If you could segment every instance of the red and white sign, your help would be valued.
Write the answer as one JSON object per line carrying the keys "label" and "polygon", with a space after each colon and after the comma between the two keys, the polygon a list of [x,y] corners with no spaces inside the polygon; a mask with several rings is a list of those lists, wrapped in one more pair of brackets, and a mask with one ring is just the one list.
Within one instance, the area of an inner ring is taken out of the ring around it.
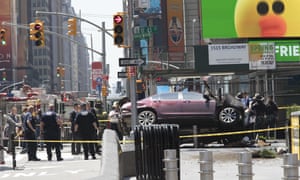
{"label": "red and white sign", "polygon": [[98,79],[101,78],[102,80],[103,73],[103,69],[102,62],[93,62],[92,65],[92,89],[96,89],[97,83],[97,77]]}

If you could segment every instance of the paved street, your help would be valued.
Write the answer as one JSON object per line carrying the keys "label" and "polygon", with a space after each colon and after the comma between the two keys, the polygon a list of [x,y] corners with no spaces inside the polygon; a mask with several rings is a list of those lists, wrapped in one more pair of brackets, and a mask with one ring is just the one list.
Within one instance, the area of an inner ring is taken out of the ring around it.
{"label": "paved street", "polygon": [[[38,162],[27,161],[27,155],[23,154],[17,153],[17,166],[16,170],[12,170],[11,156],[4,155],[6,163],[4,165],[0,165],[0,179],[20,179],[24,180],[28,179],[33,180],[41,179],[46,180],[52,180],[58,177],[61,179],[71,180],[78,179],[100,179],[95,177],[100,175],[101,157],[97,155],[97,160],[83,160],[83,155],[71,155],[69,145],[65,145],[62,154],[64,161],[58,162],[54,159],[52,162],[47,161],[46,150],[38,152],[38,157],[43,160]],[[213,166],[214,172],[214,179],[219,180],[229,180],[238,179],[238,155],[240,152],[253,151],[253,148],[222,148],[218,147],[204,148],[199,148],[195,149],[186,147],[181,149],[180,159],[181,173],[181,180],[189,180],[200,179],[199,151],[204,150],[212,151],[214,160]],[[278,157],[270,159],[266,158],[253,158],[253,171],[255,180],[270,180],[283,178],[283,167],[282,169],[283,162],[282,155],[278,155]],[[132,177],[127,179],[133,180],[137,178]]]}
{"label": "paved street", "polygon": [[65,145],[62,151],[62,156],[64,159],[64,161],[57,162],[54,155],[53,161],[49,162],[47,159],[46,151],[38,151],[38,157],[41,158],[41,161],[27,161],[27,154],[19,154],[19,149],[16,158],[17,162],[17,166],[16,170],[12,170],[12,163],[11,156],[5,154],[5,164],[0,166],[0,179],[20,179],[24,180],[28,179],[32,180],[39,179],[48,180],[58,177],[61,179],[71,180],[78,179],[90,179],[95,177],[100,174],[100,169],[101,163],[100,161],[101,157],[97,155],[97,160],[83,160],[83,154],[77,155],[71,155],[69,145]]}

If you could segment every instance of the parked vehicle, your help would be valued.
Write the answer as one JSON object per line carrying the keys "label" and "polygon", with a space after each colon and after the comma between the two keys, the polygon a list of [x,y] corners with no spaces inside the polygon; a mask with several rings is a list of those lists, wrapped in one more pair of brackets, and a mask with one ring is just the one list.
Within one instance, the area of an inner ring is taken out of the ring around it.
{"label": "parked vehicle", "polygon": [[[170,123],[179,124],[180,127],[190,127],[193,125],[197,125],[201,128],[208,128],[213,127],[224,130],[235,129],[241,129],[244,125],[244,111],[242,103],[230,95],[227,95],[222,98],[208,97],[204,94],[196,92],[169,92],[171,93],[166,93],[154,95],[141,100],[137,101],[137,123],[141,125],[147,125],[163,123]],[[127,101],[121,108],[121,115],[123,119],[130,118],[131,116],[131,103]]]}

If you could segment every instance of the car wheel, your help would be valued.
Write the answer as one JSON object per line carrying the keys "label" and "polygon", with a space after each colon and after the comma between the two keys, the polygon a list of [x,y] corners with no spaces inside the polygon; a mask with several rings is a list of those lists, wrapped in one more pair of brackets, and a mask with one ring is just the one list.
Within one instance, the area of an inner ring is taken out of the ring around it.
{"label": "car wheel", "polygon": [[150,125],[155,123],[156,121],[156,115],[153,111],[149,110],[143,110],[139,112],[138,115],[138,121],[140,125]]}
{"label": "car wheel", "polygon": [[241,114],[240,112],[237,108],[233,107],[228,106],[230,107],[225,107],[221,109],[218,116],[219,118],[220,123],[222,127],[233,127],[233,125],[236,125],[240,122],[241,118]]}

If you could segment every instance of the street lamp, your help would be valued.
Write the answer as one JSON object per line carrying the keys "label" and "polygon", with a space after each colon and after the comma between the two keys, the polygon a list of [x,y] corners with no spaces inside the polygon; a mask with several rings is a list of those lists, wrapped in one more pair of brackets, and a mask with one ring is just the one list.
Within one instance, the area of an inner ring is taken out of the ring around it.
{"label": "street lamp", "polygon": [[192,40],[194,46],[195,44],[195,27],[196,19],[195,18],[191,21],[193,22],[192,27]]}

